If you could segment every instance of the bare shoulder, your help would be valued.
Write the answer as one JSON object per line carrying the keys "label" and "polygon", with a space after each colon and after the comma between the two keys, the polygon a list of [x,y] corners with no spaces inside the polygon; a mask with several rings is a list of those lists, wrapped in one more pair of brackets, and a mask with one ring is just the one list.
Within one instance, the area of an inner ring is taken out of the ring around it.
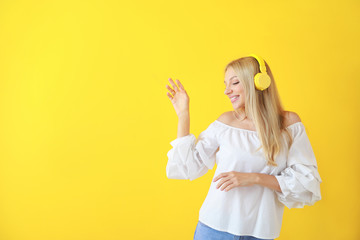
{"label": "bare shoulder", "polygon": [[217,120],[223,123],[228,124],[232,121],[233,114],[232,111],[228,111],[223,113],[218,117],[218,119]]}
{"label": "bare shoulder", "polygon": [[301,122],[301,120],[298,114],[294,112],[290,111],[285,111],[284,120],[285,118],[285,127],[286,127],[295,123],[300,122]]}

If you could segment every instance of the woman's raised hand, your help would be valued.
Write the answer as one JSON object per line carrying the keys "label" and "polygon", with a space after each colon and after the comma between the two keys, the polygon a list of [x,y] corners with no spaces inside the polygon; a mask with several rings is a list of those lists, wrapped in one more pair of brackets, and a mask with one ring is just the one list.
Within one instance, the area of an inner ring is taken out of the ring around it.
{"label": "woman's raised hand", "polygon": [[186,91],[183,86],[177,78],[175,82],[179,85],[179,89],[177,86],[171,78],[168,79],[173,88],[173,90],[169,85],[165,85],[169,91],[167,94],[173,105],[177,115],[179,117],[184,114],[188,114],[189,112],[189,96],[188,96]]}

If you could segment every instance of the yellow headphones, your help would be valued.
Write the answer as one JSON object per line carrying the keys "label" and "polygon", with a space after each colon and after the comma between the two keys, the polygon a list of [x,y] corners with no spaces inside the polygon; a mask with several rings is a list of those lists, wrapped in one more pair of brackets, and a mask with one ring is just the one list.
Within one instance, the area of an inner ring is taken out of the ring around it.
{"label": "yellow headphones", "polygon": [[249,56],[253,57],[258,61],[260,68],[260,73],[257,73],[254,77],[254,81],[256,89],[262,91],[266,89],[270,86],[271,80],[270,76],[267,73],[265,64],[264,60],[260,57],[254,54],[250,54]]}

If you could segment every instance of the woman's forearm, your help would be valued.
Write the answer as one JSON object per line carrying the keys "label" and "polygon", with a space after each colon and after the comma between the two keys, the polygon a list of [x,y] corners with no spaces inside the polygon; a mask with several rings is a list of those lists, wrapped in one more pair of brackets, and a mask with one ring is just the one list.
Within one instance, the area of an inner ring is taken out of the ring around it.
{"label": "woman's forearm", "polygon": [[275,176],[266,174],[258,173],[256,173],[256,178],[255,183],[269,188],[277,191],[281,193],[282,192],[279,184]]}
{"label": "woman's forearm", "polygon": [[181,114],[179,114],[178,119],[178,129],[177,136],[178,138],[189,135],[190,133],[190,121],[189,112],[185,112]]}

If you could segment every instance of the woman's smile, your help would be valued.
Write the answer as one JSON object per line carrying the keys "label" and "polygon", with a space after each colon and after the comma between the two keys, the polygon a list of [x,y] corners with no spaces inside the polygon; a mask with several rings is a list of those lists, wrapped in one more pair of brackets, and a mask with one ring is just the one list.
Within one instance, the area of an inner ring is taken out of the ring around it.
{"label": "woman's smile", "polygon": [[236,96],[235,96],[231,98],[230,99],[233,104],[236,100],[240,99],[239,98],[239,95],[238,95]]}

